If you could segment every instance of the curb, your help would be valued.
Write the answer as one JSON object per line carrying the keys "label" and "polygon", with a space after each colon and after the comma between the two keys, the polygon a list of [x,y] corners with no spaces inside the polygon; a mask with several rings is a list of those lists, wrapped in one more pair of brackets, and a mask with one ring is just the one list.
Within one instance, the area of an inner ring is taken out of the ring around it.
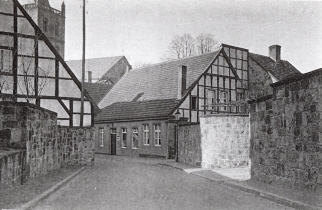
{"label": "curb", "polygon": [[23,210],[28,210],[35,206],[37,204],[44,199],[48,197],[53,193],[55,192],[65,184],[84,170],[85,170],[85,167],[83,167],[77,171],[60,182],[53,186],[47,190],[30,201],[20,206],[18,209]]}
{"label": "curb", "polygon": [[314,206],[308,204],[282,197],[278,195],[266,192],[261,191],[253,188],[250,188],[233,183],[226,181],[222,181],[221,184],[246,192],[265,199],[272,201],[279,204],[297,209],[306,210],[318,210],[322,207]]}
{"label": "curb", "polygon": [[275,194],[262,191],[256,189],[243,186],[239,185],[238,184],[225,181],[224,180],[221,184],[249,193],[259,197],[264,198],[266,199],[282,205],[297,209],[310,210],[317,210],[321,209],[321,207],[315,206],[305,203],[297,201],[292,200],[288,198],[282,197],[278,195]]}
{"label": "curb", "polygon": [[[301,202],[282,197],[278,195],[262,191],[252,188],[247,187],[233,183],[229,181],[221,180],[217,181],[209,178],[208,177],[199,175],[194,173],[190,173],[190,174],[208,179],[208,180],[217,182],[222,185],[223,185],[243,191],[254,195],[274,202],[282,205],[297,209],[306,210],[321,210],[322,208],[322,207],[316,206]],[[186,171],[184,169],[179,167],[164,163],[160,163],[157,165],[161,165],[168,166],[184,171]]]}

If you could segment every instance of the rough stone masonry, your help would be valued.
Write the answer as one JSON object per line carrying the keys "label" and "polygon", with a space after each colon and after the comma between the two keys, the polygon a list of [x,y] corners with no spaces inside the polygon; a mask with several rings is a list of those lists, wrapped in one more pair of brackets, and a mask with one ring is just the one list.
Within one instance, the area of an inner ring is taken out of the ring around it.
{"label": "rough stone masonry", "polygon": [[15,183],[19,182],[24,183],[30,177],[36,177],[49,171],[54,170],[62,166],[75,165],[92,165],[94,160],[95,151],[94,140],[94,128],[86,128],[57,126],[57,114],[48,110],[36,106],[31,104],[23,103],[0,102],[0,146],[2,153],[0,149],[0,183],[7,184]]}
{"label": "rough stone masonry", "polygon": [[250,116],[251,128],[251,157],[252,161],[251,176],[253,180],[258,180],[267,183],[271,183],[303,190],[313,190],[322,189],[322,69],[320,69],[303,75],[294,79],[290,79],[273,84],[273,95],[258,99],[251,102]]}

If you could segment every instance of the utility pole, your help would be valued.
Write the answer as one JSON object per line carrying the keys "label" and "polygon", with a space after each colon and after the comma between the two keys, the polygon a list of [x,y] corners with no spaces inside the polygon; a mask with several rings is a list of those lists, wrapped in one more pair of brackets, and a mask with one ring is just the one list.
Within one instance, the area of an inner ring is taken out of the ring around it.
{"label": "utility pole", "polygon": [[81,109],[80,124],[81,128],[83,126],[83,122],[84,108],[84,87],[85,69],[85,37],[86,33],[85,20],[85,0],[83,0],[83,44],[82,61],[82,79],[81,96]]}

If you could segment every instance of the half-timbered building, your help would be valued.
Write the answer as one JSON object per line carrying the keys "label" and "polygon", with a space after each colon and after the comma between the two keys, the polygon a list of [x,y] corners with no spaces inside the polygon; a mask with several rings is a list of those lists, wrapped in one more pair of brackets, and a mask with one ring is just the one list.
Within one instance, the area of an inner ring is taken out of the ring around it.
{"label": "half-timbered building", "polygon": [[300,74],[300,72],[288,62],[280,59],[280,46],[276,45],[270,47],[270,55],[266,56],[254,54],[243,48],[223,44],[216,51],[201,55],[160,63],[147,67],[133,70],[124,75],[121,79],[97,105],[103,110],[95,119],[95,126],[97,130],[97,151],[109,154],[136,156],[159,156],[173,158],[175,151],[175,126],[178,122],[174,120],[176,114],[187,123],[199,123],[200,116],[215,114],[244,114],[248,112],[245,100],[254,96],[265,95],[271,91],[269,84],[275,81]]}

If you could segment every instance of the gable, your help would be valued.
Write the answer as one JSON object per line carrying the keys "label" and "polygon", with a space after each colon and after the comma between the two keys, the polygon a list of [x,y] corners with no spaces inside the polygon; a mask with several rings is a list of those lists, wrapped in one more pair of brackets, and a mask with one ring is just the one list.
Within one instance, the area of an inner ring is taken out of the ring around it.
{"label": "gable", "polygon": [[[12,64],[7,72],[0,72],[1,82],[4,82],[1,92],[3,97],[13,97],[13,100],[24,101],[35,104],[58,113],[58,122],[62,125],[79,126],[82,117],[84,117],[84,122],[91,126],[94,111],[98,112],[98,108],[87,92],[85,91],[84,105],[85,107],[84,115],[80,114],[81,83],[77,79],[73,73],[48,39],[28,14],[17,0],[8,0],[6,1],[0,1],[0,21],[1,25],[0,38],[0,49],[10,52],[4,60],[7,64]],[[6,26],[2,28],[2,23]]]}
{"label": "gable", "polygon": [[[113,57],[108,57],[98,58],[86,59],[85,62],[85,67],[86,71],[91,71],[93,80],[98,80],[105,74],[115,65],[124,57],[122,56],[117,56]],[[68,60],[70,61],[66,61],[66,62],[70,67],[75,74],[78,79],[81,79],[82,73],[82,60]],[[87,82],[88,78],[87,72],[85,75],[85,79]]]}

